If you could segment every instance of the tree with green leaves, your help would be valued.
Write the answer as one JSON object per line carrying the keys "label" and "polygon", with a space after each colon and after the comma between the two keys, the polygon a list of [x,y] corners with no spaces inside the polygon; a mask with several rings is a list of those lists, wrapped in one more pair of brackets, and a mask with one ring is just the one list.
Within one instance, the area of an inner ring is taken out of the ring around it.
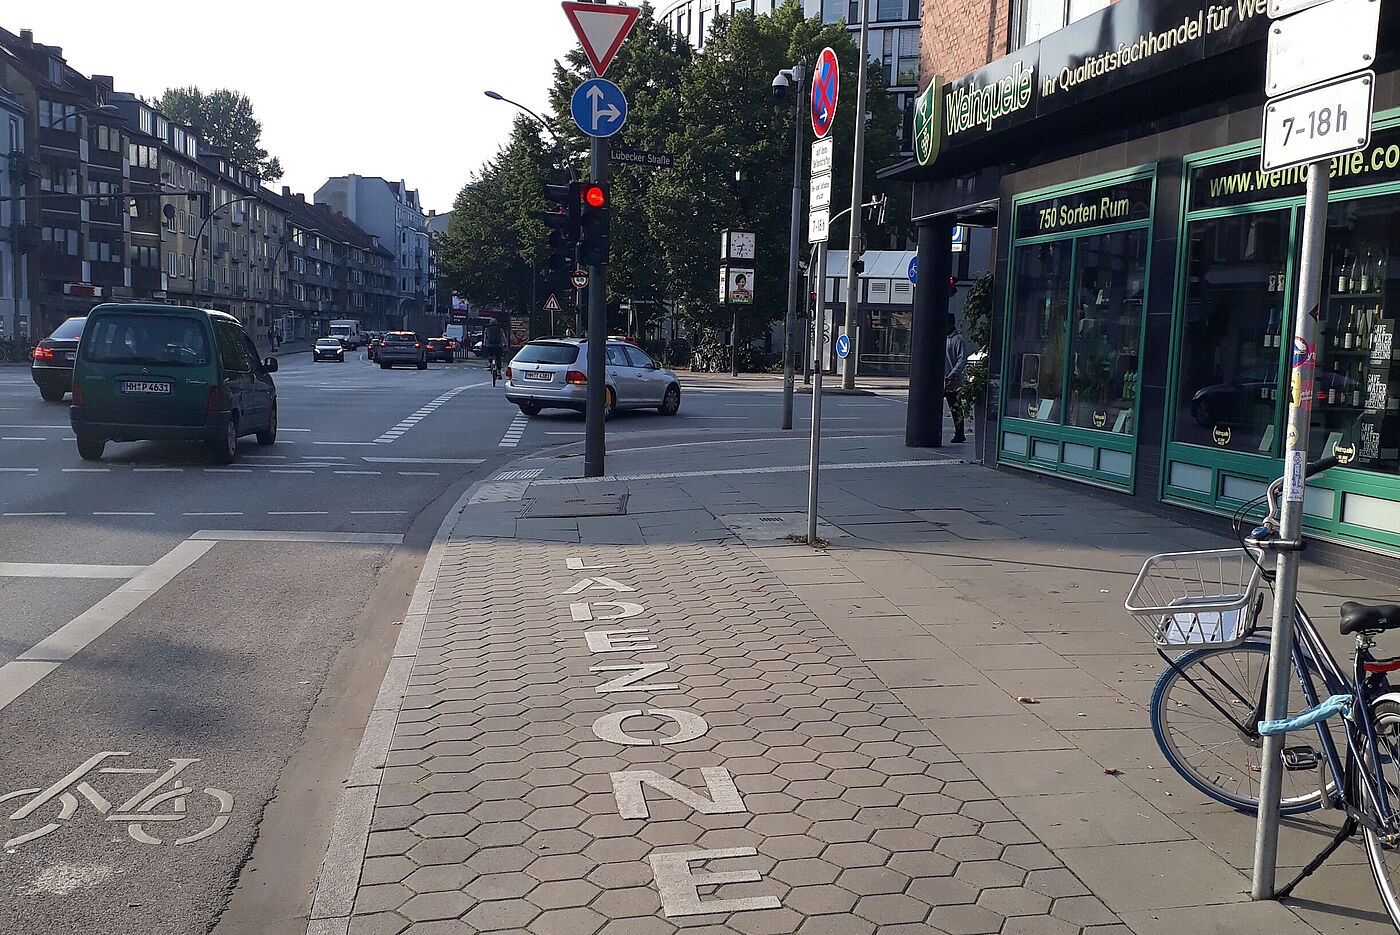
{"label": "tree with green leaves", "polygon": [[441,266],[449,286],[477,305],[499,305],[511,311],[537,311],[533,306],[542,303],[543,268],[547,259],[547,230],[537,215],[549,207],[543,198],[543,187],[555,173],[556,154],[541,140],[537,126],[522,116],[513,122],[510,138],[491,161],[475,173],[455,198],[453,212],[441,248]]}
{"label": "tree with green leaves", "polygon": [[227,89],[216,89],[206,93],[196,86],[166,89],[158,104],[160,110],[172,119],[191,127],[208,143],[222,150],[239,166],[258,175],[265,182],[275,182],[283,176],[283,170],[279,160],[261,147],[262,123],[256,119],[250,99],[240,92]]}

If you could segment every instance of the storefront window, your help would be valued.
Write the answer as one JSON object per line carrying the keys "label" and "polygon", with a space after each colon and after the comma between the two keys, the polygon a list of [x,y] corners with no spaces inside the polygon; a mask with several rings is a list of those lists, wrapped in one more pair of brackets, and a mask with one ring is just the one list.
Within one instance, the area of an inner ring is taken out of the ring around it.
{"label": "storefront window", "polygon": [[1390,257],[1400,250],[1400,221],[1389,198],[1334,203],[1329,210],[1323,285],[1326,298],[1319,322],[1316,375],[1308,445],[1311,453],[1336,454],[1343,463],[1390,473],[1400,468],[1400,342],[1396,342],[1397,306],[1391,299]]}
{"label": "storefront window", "polygon": [[1072,240],[1020,246],[1014,253],[1015,273],[1009,341],[1011,353],[1007,392],[1008,416],[1059,423],[1063,396],[1072,247]]}
{"label": "storefront window", "polygon": [[1138,361],[1143,295],[1147,258],[1148,232],[1141,229],[1083,238],[1077,242],[1074,319],[1071,331],[1072,370],[1069,425],[1126,434],[1133,431],[1132,418],[1138,391]]}
{"label": "storefront window", "polygon": [[1178,441],[1249,453],[1273,454],[1277,450],[1280,404],[1278,382],[1282,353],[1290,345],[1285,299],[1289,212],[1275,211],[1191,222],[1187,228],[1187,278],[1174,437]]}

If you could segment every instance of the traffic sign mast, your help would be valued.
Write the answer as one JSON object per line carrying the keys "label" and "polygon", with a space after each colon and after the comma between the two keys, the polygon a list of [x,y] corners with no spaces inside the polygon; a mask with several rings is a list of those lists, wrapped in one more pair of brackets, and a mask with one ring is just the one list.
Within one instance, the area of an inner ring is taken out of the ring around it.
{"label": "traffic sign mast", "polygon": [[809,545],[817,545],[822,389],[823,376],[827,366],[826,300],[825,293],[830,197],[834,142],[827,136],[834,122],[839,93],[839,63],[833,50],[828,47],[818,57],[813,77],[811,96],[811,120],[816,139],[811,148],[808,241],[817,247],[815,274],[816,307],[812,319],[811,355],[813,376],[811,432],[809,455],[809,480],[806,539]]}

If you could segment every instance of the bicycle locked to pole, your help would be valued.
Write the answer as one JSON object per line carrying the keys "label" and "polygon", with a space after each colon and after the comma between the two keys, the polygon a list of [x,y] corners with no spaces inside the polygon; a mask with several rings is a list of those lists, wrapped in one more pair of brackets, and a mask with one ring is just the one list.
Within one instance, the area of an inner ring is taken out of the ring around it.
{"label": "bicycle locked to pole", "polygon": [[[1297,732],[1310,738],[1284,747],[1284,781],[1278,805],[1282,815],[1294,815],[1320,808],[1341,810],[1345,817],[1337,836],[1275,896],[1285,897],[1359,830],[1380,896],[1391,922],[1400,932],[1400,692],[1390,683],[1390,674],[1400,670],[1400,659],[1374,656],[1379,634],[1400,628],[1400,606],[1342,603],[1340,633],[1355,638],[1351,667],[1345,669],[1327,648],[1310,614],[1295,600],[1289,709],[1302,712],[1281,720],[1265,721],[1271,633],[1258,622],[1275,575],[1265,558],[1279,536],[1279,500],[1284,481],[1280,477],[1259,497],[1239,507],[1232,521],[1241,548],[1158,554],[1148,558],[1125,600],[1125,608],[1149,631],[1165,664],[1148,703],[1154,737],[1170,765],[1197,790],[1242,812],[1257,813],[1263,738]],[[1269,511],[1248,536],[1242,532],[1247,518],[1266,502]],[[1338,464],[1336,457],[1309,464],[1304,474],[1310,478]]]}

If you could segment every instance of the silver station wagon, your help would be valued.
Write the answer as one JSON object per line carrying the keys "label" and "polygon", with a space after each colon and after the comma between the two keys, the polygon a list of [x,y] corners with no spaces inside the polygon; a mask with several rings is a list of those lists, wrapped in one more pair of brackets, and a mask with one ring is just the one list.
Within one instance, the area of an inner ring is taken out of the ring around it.
{"label": "silver station wagon", "polygon": [[[586,341],[578,338],[542,338],[528,343],[514,356],[506,370],[506,398],[527,415],[534,415],[546,408],[560,408],[585,412],[588,379]],[[605,395],[605,416],[621,409],[655,408],[664,415],[675,415],[680,409],[681,393],[679,381],[674,373],[662,367],[636,345],[610,338],[606,346]]]}

